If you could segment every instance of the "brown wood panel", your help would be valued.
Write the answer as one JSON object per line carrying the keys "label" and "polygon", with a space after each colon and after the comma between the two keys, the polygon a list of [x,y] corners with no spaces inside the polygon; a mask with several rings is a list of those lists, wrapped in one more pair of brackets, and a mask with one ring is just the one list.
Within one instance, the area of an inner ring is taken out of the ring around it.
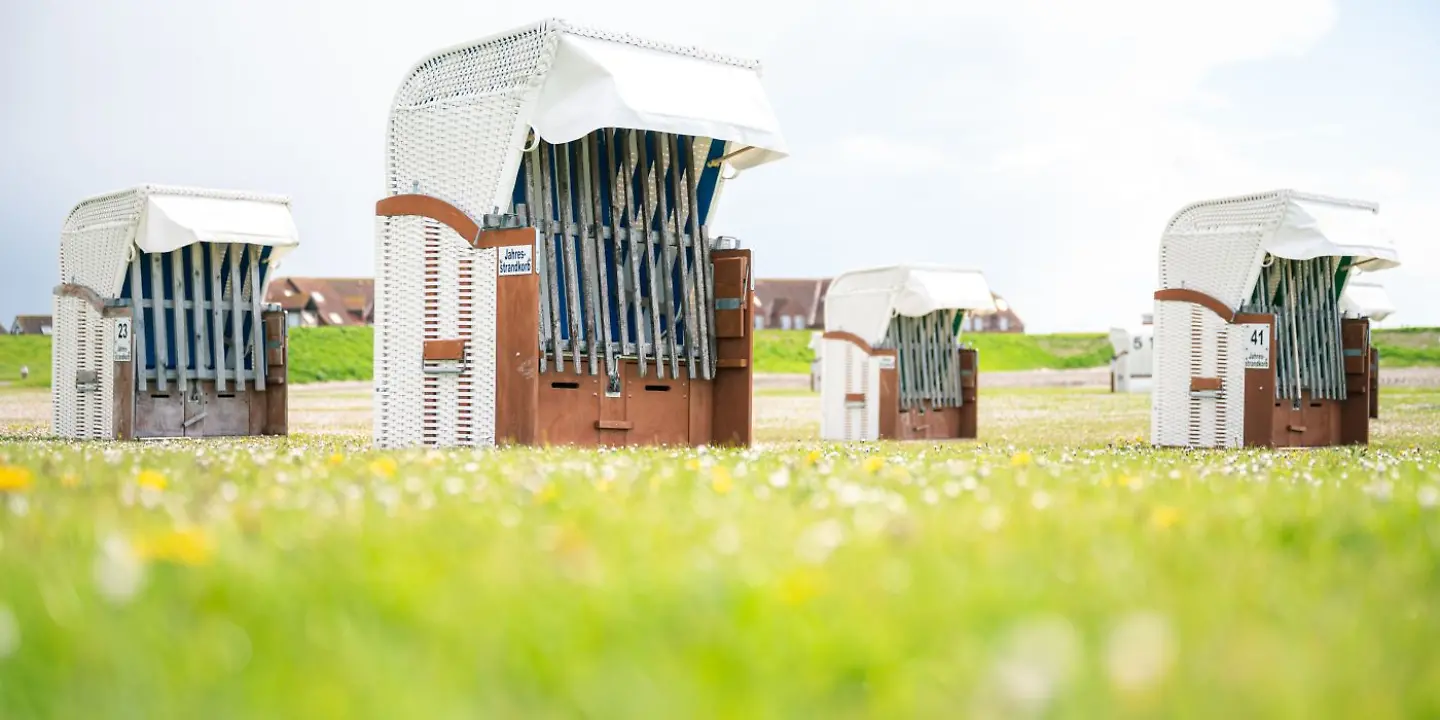
{"label": "brown wood panel", "polygon": [[202,386],[207,395],[206,412],[199,434],[206,437],[244,436],[250,432],[251,403],[261,406],[267,422],[267,433],[280,435],[284,432],[268,433],[268,429],[273,426],[275,408],[283,409],[283,399],[273,394],[278,390],[284,390],[284,385],[267,384],[267,390],[262,392],[251,389],[243,390],[227,387],[226,393],[217,393],[213,383],[207,383]]}
{"label": "brown wood panel", "polygon": [[[266,426],[263,434],[273,436],[288,436],[288,336],[284,312],[270,312],[263,315],[268,362],[266,372],[267,376],[266,391],[250,396],[253,401],[264,402],[266,409]],[[207,385],[213,391],[215,386],[213,382]]]}
{"label": "brown wood panel", "polygon": [[[1358,388],[1354,390],[1347,390],[1347,398],[1339,412],[1339,423],[1337,444],[1369,444],[1369,422],[1372,415],[1372,389],[1374,379],[1371,362],[1370,329],[1368,319],[1342,319],[1342,347],[1348,351],[1355,351],[1357,356],[1346,356],[1347,380],[1354,379]],[[1358,366],[1359,372],[1351,372],[1352,366]]]}
{"label": "brown wood panel", "polygon": [[178,388],[172,387],[165,392],[154,390],[137,394],[134,406],[134,432],[136,438],[176,438],[184,436],[184,399]]}
{"label": "brown wood panel", "polygon": [[1187,302],[1200,305],[1209,309],[1227,323],[1235,322],[1236,313],[1224,303],[1210,295],[1191,289],[1166,289],[1155,292],[1154,299],[1160,301]]}
{"label": "brown wood panel", "polygon": [[130,440],[134,438],[135,369],[133,361],[113,362],[114,384],[112,414],[114,425],[115,440]]}
{"label": "brown wood panel", "polygon": [[[878,419],[878,438],[883,440],[899,438],[899,387],[898,366],[892,362],[890,367],[879,368]],[[897,356],[894,349],[873,350],[876,355],[887,355],[893,358]],[[867,352],[873,351],[867,347]]]}
{"label": "brown wood panel", "polygon": [[1213,391],[1220,391],[1223,387],[1223,383],[1221,378],[1217,377],[1190,377],[1190,392]]}
{"label": "brown wood panel", "polygon": [[688,401],[689,407],[689,443],[693,446],[712,444],[712,424],[714,415],[713,394],[714,386],[712,381],[698,379],[689,383]]}
{"label": "brown wood panel", "polygon": [[978,437],[978,397],[979,393],[978,350],[971,348],[962,348],[958,350],[960,368],[962,373],[962,405],[958,410],[958,424],[955,436],[964,439],[974,439]]}
{"label": "brown wood panel", "polygon": [[599,398],[604,389],[605,376],[597,375],[549,372],[538,378],[535,418],[535,436],[531,444],[593,446],[600,444],[601,433],[595,425],[601,419]]}
{"label": "brown wood panel", "polygon": [[[540,383],[538,348],[539,298],[538,275],[532,274],[497,276],[496,359],[496,394],[495,423],[496,439],[498,444],[530,444],[536,441]],[[515,230],[487,232],[486,236],[504,237],[507,245],[530,244],[533,258],[537,231],[531,227]],[[594,410],[590,421],[598,420],[598,401],[592,393],[584,402]],[[593,424],[583,437],[594,436]],[[559,375],[546,375],[553,379]]]}
{"label": "brown wood panel", "polygon": [[624,390],[628,409],[627,420],[634,425],[627,435],[627,445],[690,445],[689,423],[690,405],[687,395],[690,383],[687,377],[659,379],[653,372],[646,378],[638,378],[638,365],[633,376],[627,377]]}
{"label": "brown wood panel", "polygon": [[474,244],[479,235],[479,225],[463,211],[448,202],[435,197],[419,194],[404,194],[384,198],[376,203],[376,216],[418,216],[433,219],[450,227],[468,243]]}
{"label": "brown wood panel", "polygon": [[247,434],[255,436],[264,434],[269,417],[268,407],[269,389],[267,384],[267,391],[255,390],[253,384],[246,394],[249,417],[249,426]]}
{"label": "brown wood panel", "polygon": [[[635,361],[621,361],[617,369],[619,377],[619,394],[615,397],[606,397],[605,392],[609,378],[602,378],[599,388],[598,403],[598,444],[606,446],[624,446],[629,442],[629,432],[633,427],[628,418],[627,394],[631,377],[639,377]],[[583,358],[587,363],[589,358]]]}
{"label": "brown wood panel", "polygon": [[424,361],[459,361],[464,359],[464,353],[467,342],[465,339],[436,339],[436,340],[424,340],[422,357]]}
{"label": "brown wood panel", "polygon": [[1378,366],[1379,361],[1377,348],[1371,346],[1370,353],[1370,373],[1371,377],[1370,390],[1370,399],[1369,406],[1371,419],[1378,419],[1379,415],[1379,389]]}
{"label": "brown wood panel", "polygon": [[872,355],[877,354],[877,350],[857,335],[846,331],[827,331],[822,334],[822,339],[827,340],[835,340],[848,342],[867,354]]}
{"label": "brown wood panel", "polygon": [[749,447],[752,443],[753,417],[753,322],[754,294],[751,290],[750,266],[751,252],[743,250],[716,251],[712,256],[716,298],[742,298],[742,310],[726,312],[729,319],[722,333],[721,319],[722,311],[716,311],[717,360],[732,359],[745,360],[746,366],[742,368],[718,368],[715,374],[713,390],[712,444]]}
{"label": "brown wood panel", "polygon": [[847,403],[863,403],[866,399],[866,395],[863,393],[846,393],[843,400]]}
{"label": "brown wood panel", "polygon": [[748,250],[718,251],[712,254],[715,299],[717,304],[727,300],[741,300],[740,308],[734,309],[716,309],[714,314],[716,336],[721,339],[747,337],[751,328],[745,324],[749,317],[749,264],[750,254]]}
{"label": "brown wood panel", "polygon": [[1276,443],[1274,426],[1277,409],[1276,403],[1275,336],[1274,330],[1275,316],[1271,314],[1239,314],[1234,317],[1237,324],[1266,324],[1270,329],[1267,334],[1270,339],[1269,353],[1272,360],[1269,368],[1261,369],[1247,368],[1244,372],[1244,391],[1243,400],[1244,428],[1242,441],[1245,446],[1258,447],[1273,447]]}

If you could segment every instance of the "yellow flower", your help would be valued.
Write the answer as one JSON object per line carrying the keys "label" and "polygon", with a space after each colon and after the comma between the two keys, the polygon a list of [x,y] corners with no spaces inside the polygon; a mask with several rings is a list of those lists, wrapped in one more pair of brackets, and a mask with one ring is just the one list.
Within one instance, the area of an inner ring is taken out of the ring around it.
{"label": "yellow flower", "polygon": [[0,492],[20,492],[29,488],[32,483],[32,473],[28,468],[12,466],[0,466]]}
{"label": "yellow flower", "polygon": [[729,493],[733,488],[733,481],[730,473],[725,467],[717,465],[712,470],[712,489],[718,494],[724,495]]}
{"label": "yellow flower", "polygon": [[79,486],[80,480],[78,476],[72,473],[68,473],[62,476],[61,481],[62,486],[68,488],[73,488]]}
{"label": "yellow flower", "polygon": [[700,464],[698,459],[692,458],[685,463],[686,469],[692,471],[699,469]]}
{"label": "yellow flower", "polygon": [[596,485],[596,489],[601,493],[607,493],[611,485],[611,481],[602,479]]}
{"label": "yellow flower", "polygon": [[804,604],[822,593],[822,579],[816,572],[806,569],[800,569],[790,573],[781,579],[778,588],[780,599],[784,604],[793,606]]}
{"label": "yellow flower", "polygon": [[867,472],[872,474],[877,472],[884,467],[885,461],[881,458],[876,456],[872,456],[867,458],[863,464],[863,469]]}
{"label": "yellow flower", "polygon": [[1161,529],[1167,529],[1179,523],[1181,519],[1181,514],[1179,509],[1168,506],[1160,506],[1153,510],[1150,518],[1152,526]]}
{"label": "yellow flower", "polygon": [[554,483],[546,483],[536,494],[537,501],[541,504],[547,504],[557,499],[560,493],[558,485]]}
{"label": "yellow flower", "polygon": [[142,487],[157,490],[164,490],[168,483],[166,478],[161,472],[150,470],[145,470],[140,472],[137,478],[137,483]]}
{"label": "yellow flower", "polygon": [[1121,487],[1138,489],[1143,485],[1140,479],[1126,475],[1122,475],[1117,482]]}
{"label": "yellow flower", "polygon": [[183,529],[168,532],[136,543],[135,550],[140,557],[147,560],[168,562],[193,566],[206,563],[213,553],[213,546],[209,537],[200,529]]}
{"label": "yellow flower", "polygon": [[822,453],[817,450],[810,450],[805,457],[805,463],[808,465],[816,465],[822,457]]}
{"label": "yellow flower", "polygon": [[344,455],[337,453],[332,453],[328,459],[328,464],[331,466],[337,466],[342,464],[345,459]]}
{"label": "yellow flower", "polygon": [[1012,456],[1011,461],[1011,465],[1015,467],[1024,467],[1030,465],[1032,462],[1032,457],[1029,452],[1021,451]]}
{"label": "yellow flower", "polygon": [[375,474],[387,478],[392,478],[398,470],[398,464],[393,458],[387,457],[382,457],[374,460],[369,464],[370,470]]}

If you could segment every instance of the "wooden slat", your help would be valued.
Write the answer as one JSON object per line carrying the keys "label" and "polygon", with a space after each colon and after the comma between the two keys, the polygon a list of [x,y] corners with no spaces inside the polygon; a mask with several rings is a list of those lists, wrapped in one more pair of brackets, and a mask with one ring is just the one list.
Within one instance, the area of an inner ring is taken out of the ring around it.
{"label": "wooden slat", "polygon": [[172,273],[171,284],[175,308],[174,312],[177,366],[179,373],[179,386],[182,393],[188,391],[190,371],[189,366],[189,335],[187,314],[184,307],[185,296],[184,283],[185,276],[181,255],[183,249],[164,254],[168,257]]}
{"label": "wooden slat", "polygon": [[535,150],[524,154],[527,181],[525,189],[527,207],[531,225],[538,229],[535,250],[535,263],[538,270],[539,303],[538,328],[538,341],[540,353],[539,366],[542,373],[548,372],[551,303],[548,291],[548,283],[552,267],[548,254],[549,220],[542,197],[549,192],[542,182],[538,163],[539,151],[538,145]]}
{"label": "wooden slat", "polygon": [[644,304],[642,300],[641,260],[639,253],[642,247],[637,233],[643,233],[637,214],[639,206],[637,194],[641,192],[640,186],[636,184],[635,137],[638,131],[628,130],[622,152],[624,159],[624,177],[622,181],[627,196],[626,209],[628,228],[626,239],[628,249],[627,257],[633,289],[629,297],[633,307],[639,376],[643,378],[647,373],[647,354],[645,350],[645,325]]}
{"label": "wooden slat", "polygon": [[232,343],[229,351],[237,390],[243,386],[242,377],[244,377],[244,352],[242,311],[242,287],[240,267],[244,254],[244,246],[234,244],[229,252],[230,270],[230,283],[231,335]]}
{"label": "wooden slat", "polygon": [[221,274],[221,268],[228,245],[213,243],[207,245],[210,262],[211,293],[210,297],[211,313],[212,348],[213,352],[211,366],[215,372],[217,392],[226,392],[227,386],[224,350],[224,334],[225,327],[221,304],[223,289]]}
{"label": "wooden slat", "polygon": [[190,300],[192,304],[191,328],[196,341],[196,370],[204,369],[213,370],[213,354],[210,349],[210,314],[205,311],[203,302],[206,298],[205,287],[205,268],[204,259],[205,249],[200,242],[190,246],[192,294]]}
{"label": "wooden slat", "polygon": [[698,198],[699,164],[696,158],[694,137],[686,137],[682,145],[685,149],[687,168],[687,181],[686,185],[689,211],[689,229],[693,245],[693,259],[692,266],[695,276],[697,306],[695,343],[699,348],[701,367],[701,377],[708,380],[712,377],[711,344],[711,317],[714,307],[713,295],[708,291],[710,286],[708,274],[709,262],[707,248],[708,242],[703,238],[700,228]]}
{"label": "wooden slat", "polygon": [[561,313],[562,307],[559,297],[559,287],[564,281],[563,275],[558,272],[561,261],[561,247],[553,246],[555,225],[552,218],[559,218],[559,212],[551,195],[552,175],[550,165],[553,154],[552,145],[541,141],[538,148],[541,186],[543,190],[541,200],[545,225],[541,240],[546,246],[547,255],[554,249],[553,257],[548,263],[546,272],[550,273],[549,282],[549,295],[552,314],[550,319],[552,334],[550,350],[553,354],[558,371],[563,372],[565,368],[565,359],[561,347]]}
{"label": "wooden slat", "polygon": [[161,254],[153,252],[150,256],[151,274],[148,290],[154,307],[157,384],[158,389],[163,392],[167,390],[166,369],[170,362],[171,348],[168,341],[167,324],[164,309],[163,299],[165,295]]}
{"label": "wooden slat", "polygon": [[[671,189],[673,196],[673,228],[677,246],[675,257],[676,261],[684,328],[683,347],[686,358],[687,376],[692,379],[696,377],[696,341],[697,331],[695,299],[689,273],[692,264],[688,262],[684,209],[686,195],[682,186],[683,181],[682,172],[689,163],[682,163],[681,145],[676,135],[667,134],[671,173]],[[678,335],[675,331],[672,326],[672,335]]]}
{"label": "wooden slat", "polygon": [[583,146],[585,151],[584,162],[590,191],[588,200],[593,204],[592,217],[594,265],[596,272],[595,281],[599,298],[596,310],[598,314],[596,325],[599,335],[598,342],[602,343],[607,376],[618,376],[618,369],[615,364],[615,355],[611,340],[611,302],[609,288],[608,268],[605,259],[605,238],[604,207],[602,195],[602,164],[599,149],[603,131],[597,131],[592,139],[587,138]]}
{"label": "wooden slat", "polygon": [[678,377],[678,335],[677,328],[680,313],[676,311],[670,244],[670,231],[666,176],[670,159],[666,141],[667,133],[657,133],[654,156],[655,206],[659,228],[659,259],[661,298],[661,306],[668,324],[668,342],[670,377]]}
{"label": "wooden slat", "polygon": [[599,318],[598,269],[594,251],[598,244],[599,238],[592,237],[592,231],[596,229],[592,216],[589,150],[589,137],[584,135],[578,142],[567,145],[567,154],[572,145],[577,151],[575,173],[575,182],[572,188],[578,208],[577,236],[580,243],[580,261],[583,272],[583,294],[581,300],[586,310],[583,315],[583,324],[588,350],[589,371],[592,376],[598,374]]}
{"label": "wooden slat", "polygon": [[246,252],[249,259],[249,287],[252,317],[252,337],[253,345],[251,349],[255,375],[255,389],[261,391],[265,391],[265,345],[262,318],[263,295],[261,289],[258,268],[260,260],[260,248],[253,246],[246,246]]}
{"label": "wooden slat", "polygon": [[137,248],[130,266],[131,292],[134,317],[132,330],[136,349],[134,355],[135,361],[131,364],[139,390],[143,392],[148,389],[148,380],[146,374],[147,356],[146,332],[144,319],[145,297],[141,268],[144,256]]}
{"label": "wooden slat", "polygon": [[465,339],[437,339],[423,341],[422,357],[423,361],[459,361],[464,359]]}
{"label": "wooden slat", "polygon": [[606,156],[608,165],[606,173],[609,184],[611,204],[611,245],[615,263],[615,273],[617,308],[621,355],[629,339],[628,300],[629,294],[626,256],[622,227],[628,215],[624,189],[627,184],[619,181],[619,176],[624,164],[621,158],[620,135],[618,130],[610,129],[606,131],[608,139]]}
{"label": "wooden slat", "polygon": [[648,140],[645,132],[639,132],[638,153],[640,172],[638,191],[641,199],[640,230],[644,246],[644,264],[648,271],[650,323],[653,334],[651,340],[655,353],[657,378],[666,378],[664,371],[666,362],[661,324],[661,318],[664,306],[659,292],[657,263],[654,251],[654,239],[652,235],[652,222],[654,218],[655,199],[651,182],[651,161]]}

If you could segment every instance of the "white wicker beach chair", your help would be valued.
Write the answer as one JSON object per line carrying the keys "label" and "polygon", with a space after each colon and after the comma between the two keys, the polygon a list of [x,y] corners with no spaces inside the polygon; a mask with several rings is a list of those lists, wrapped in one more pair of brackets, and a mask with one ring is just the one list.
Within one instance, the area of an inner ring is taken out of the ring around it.
{"label": "white wicker beach chair", "polygon": [[435,53],[414,66],[395,97],[389,124],[385,198],[377,204],[377,247],[375,442],[384,447],[512,444],[749,444],[751,422],[752,287],[749,251],[711,233],[720,190],[737,172],[783,157],[784,144],[760,82],[757,62],[549,20]]}
{"label": "white wicker beach chair", "polygon": [[1368,396],[1371,391],[1368,320],[1343,318],[1338,301],[1353,270],[1377,270],[1398,265],[1398,254],[1390,237],[1378,225],[1376,205],[1285,190],[1193,204],[1178,213],[1166,228],[1160,248],[1160,289],[1155,295],[1155,375],[1152,399],[1152,439],[1156,445],[1197,447],[1310,446],[1368,442]]}
{"label": "white wicker beach chair", "polygon": [[1149,392],[1151,388],[1153,369],[1153,327],[1149,315],[1139,327],[1120,327],[1112,328],[1109,335],[1113,353],[1111,364],[1111,391],[1120,393]]}
{"label": "white wicker beach chair", "polygon": [[957,342],[965,310],[994,309],[993,297],[983,275],[979,271],[920,265],[907,265],[856,271],[840,275],[830,284],[825,300],[825,329],[821,354],[822,438],[831,440],[922,439],[975,438],[977,430],[978,354]]}
{"label": "white wicker beach chair", "polygon": [[287,433],[286,344],[284,314],[263,304],[264,292],[279,258],[299,243],[287,198],[257,194],[148,185],[84,200],[70,212],[61,233],[60,284],[55,288],[52,409],[53,433],[66,438],[116,439],[277,434]]}

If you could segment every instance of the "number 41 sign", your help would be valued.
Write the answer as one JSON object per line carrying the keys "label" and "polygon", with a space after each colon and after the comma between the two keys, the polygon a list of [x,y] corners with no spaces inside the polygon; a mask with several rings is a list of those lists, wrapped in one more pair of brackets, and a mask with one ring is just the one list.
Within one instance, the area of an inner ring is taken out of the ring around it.
{"label": "number 41 sign", "polygon": [[1270,326],[1266,324],[1244,324],[1240,326],[1244,335],[1245,365],[1246,369],[1268,369],[1270,365],[1270,355],[1271,349]]}

